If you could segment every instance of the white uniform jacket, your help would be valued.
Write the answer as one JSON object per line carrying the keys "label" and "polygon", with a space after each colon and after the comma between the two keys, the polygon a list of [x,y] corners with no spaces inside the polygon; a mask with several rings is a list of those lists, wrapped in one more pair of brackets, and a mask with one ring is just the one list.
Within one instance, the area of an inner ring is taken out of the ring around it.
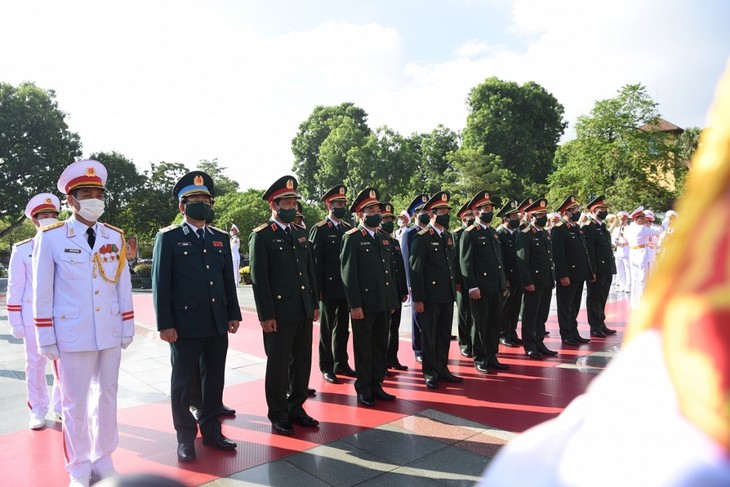
{"label": "white uniform jacket", "polygon": [[34,240],[30,239],[13,244],[8,271],[8,286],[6,299],[9,323],[14,328],[22,326],[32,327],[34,323],[32,317],[32,256]]}
{"label": "white uniform jacket", "polygon": [[33,313],[39,347],[56,344],[61,352],[76,352],[101,350],[121,345],[121,336],[134,336],[134,318],[129,267],[122,253],[125,244],[122,231],[103,223],[95,224],[96,238],[94,248],[90,250],[85,234],[87,226],[70,217],[67,221],[44,227],[38,236],[33,255],[34,282],[33,293],[34,302]]}
{"label": "white uniform jacket", "polygon": [[615,247],[614,254],[616,258],[629,258],[629,249],[628,242],[625,236],[628,226],[618,226],[613,229],[612,236],[612,243]]}
{"label": "white uniform jacket", "polygon": [[630,261],[631,265],[642,266],[648,265],[651,261],[651,250],[649,246],[651,237],[658,235],[663,231],[660,226],[658,230],[634,223],[631,223],[624,231],[624,236],[629,244],[630,252]]}

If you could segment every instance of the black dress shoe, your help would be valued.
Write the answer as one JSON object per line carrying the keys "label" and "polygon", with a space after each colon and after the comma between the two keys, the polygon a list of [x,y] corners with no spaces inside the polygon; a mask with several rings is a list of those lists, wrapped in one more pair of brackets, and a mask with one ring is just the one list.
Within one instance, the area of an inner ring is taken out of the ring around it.
{"label": "black dress shoe", "polygon": [[219,409],[217,413],[218,416],[234,416],[237,414],[236,413],[235,409],[230,408],[224,405],[222,405]]}
{"label": "black dress shoe", "polygon": [[305,413],[300,414],[291,416],[292,421],[302,426],[307,427],[318,427],[319,421],[311,417]]}
{"label": "black dress shoe", "polygon": [[386,392],[382,389],[378,389],[373,391],[372,395],[376,398],[380,400],[387,401],[394,401],[396,398],[396,396],[388,393]]}
{"label": "black dress shoe", "polygon": [[536,360],[542,360],[544,357],[540,352],[536,351],[530,351],[526,352],[526,356],[527,355],[529,359]]}
{"label": "black dress shoe", "polygon": [[427,388],[433,390],[435,390],[439,388],[439,386],[438,382],[434,379],[427,379],[425,382]]}
{"label": "black dress shoe", "polygon": [[357,402],[361,405],[367,407],[371,407],[375,406],[375,402],[372,396],[370,395],[361,394],[357,394]]}
{"label": "black dress shoe", "polygon": [[470,358],[472,357],[472,353],[470,349],[463,349],[463,347],[460,351],[461,355],[465,357]]}
{"label": "black dress shoe", "polygon": [[584,338],[577,334],[573,337],[574,339],[574,340],[580,344],[585,344],[590,343],[590,339]]}
{"label": "black dress shoe", "polygon": [[438,377],[440,381],[441,380],[452,383],[460,383],[464,381],[464,379],[449,372],[448,372]]}
{"label": "black dress shoe", "polygon": [[203,445],[210,446],[219,450],[226,451],[231,451],[237,448],[237,444],[229,439],[220,433],[212,436],[204,436],[202,440]]}
{"label": "black dress shoe", "polygon": [[396,375],[393,371],[389,370],[386,370],[385,375],[387,377],[394,377]]}
{"label": "black dress shoe", "polygon": [[593,337],[601,338],[605,338],[607,335],[601,330],[592,330],[589,334]]}
{"label": "black dress shoe", "polygon": [[475,368],[478,372],[486,374],[490,373],[489,372],[489,370],[487,366],[482,364],[475,364]]}
{"label": "black dress shoe", "polygon": [[395,370],[404,371],[408,370],[408,367],[398,362],[394,363],[387,366]]}
{"label": "black dress shoe", "polygon": [[188,463],[194,461],[196,457],[196,454],[193,441],[188,443],[179,443],[177,449],[177,457],[180,462]]}
{"label": "black dress shoe", "polygon": [[544,336],[548,336],[550,335],[550,331],[545,330],[547,331],[544,332]]}
{"label": "black dress shoe", "polygon": [[349,377],[356,377],[356,371],[349,367],[349,365],[345,365],[347,366],[338,367],[335,372],[336,374],[343,375]]}
{"label": "black dress shoe", "polygon": [[316,390],[312,388],[308,388],[308,395],[311,396],[316,396]]}
{"label": "black dress shoe", "polygon": [[338,378],[337,378],[334,372],[328,372],[323,372],[323,375],[324,380],[330,383],[337,384],[341,383],[340,382]]}
{"label": "black dress shoe", "polygon": [[604,327],[600,330],[605,334],[608,335],[612,335],[617,333],[617,331],[612,329],[606,328],[608,327]]}
{"label": "black dress shoe", "polygon": [[577,347],[580,345],[577,341],[571,338],[564,338],[563,340],[562,338],[562,343],[565,345]]}
{"label": "black dress shoe", "polygon": [[458,337],[455,335],[451,335],[450,338],[450,340],[455,341],[453,340],[457,340]]}
{"label": "black dress shoe", "polygon": [[500,363],[496,358],[493,358],[488,361],[488,367],[493,369],[502,370],[508,370],[509,366],[505,364]]}
{"label": "black dress shoe", "polygon": [[499,340],[500,343],[505,346],[512,347],[516,346],[516,344],[511,338],[505,337],[501,337]]}
{"label": "black dress shoe", "polygon": [[523,345],[523,340],[521,339],[515,334],[512,338],[513,343],[514,343],[517,345]]}
{"label": "black dress shoe", "polygon": [[542,348],[538,347],[538,351],[543,355],[552,356],[557,356],[559,352],[552,350],[549,349],[543,345]]}
{"label": "black dress shoe", "polygon": [[281,421],[279,422],[272,422],[272,429],[274,433],[287,436],[290,436],[294,434],[294,429],[291,421]]}

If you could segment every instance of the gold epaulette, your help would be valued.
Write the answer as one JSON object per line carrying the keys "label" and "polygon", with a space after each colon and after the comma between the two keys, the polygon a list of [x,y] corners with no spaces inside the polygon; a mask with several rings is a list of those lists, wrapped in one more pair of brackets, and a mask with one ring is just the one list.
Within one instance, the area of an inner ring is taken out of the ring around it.
{"label": "gold epaulette", "polygon": [[359,228],[355,227],[346,232],[347,236],[348,235],[352,234],[358,231],[358,229]]}
{"label": "gold epaulette", "polygon": [[254,228],[253,232],[257,233],[263,230],[269,226],[269,224],[268,223],[264,223],[259,226],[255,228]]}
{"label": "gold epaulette", "polygon": [[468,232],[473,230],[473,229],[477,228],[477,225],[475,224],[473,224],[469,226],[464,230]]}
{"label": "gold epaulette", "polygon": [[556,227],[559,227],[564,225],[564,223],[562,220],[557,223],[553,225]]}
{"label": "gold epaulette", "polygon": [[532,232],[532,227],[530,226],[526,226],[525,228],[520,231],[523,233],[528,233]]}
{"label": "gold epaulette", "polygon": [[161,228],[159,231],[163,233],[165,233],[180,227],[180,225],[178,224],[172,224],[167,227]]}
{"label": "gold epaulette", "polygon": [[418,232],[418,235],[425,235],[430,233],[431,231],[431,229],[427,227],[422,230]]}
{"label": "gold epaulette", "polygon": [[40,230],[44,232],[53,229],[58,228],[64,226],[66,222],[64,221],[60,221],[49,225],[40,227]]}
{"label": "gold epaulette", "polygon": [[326,225],[328,221],[329,220],[325,219],[320,221],[315,224],[316,227],[322,227]]}
{"label": "gold epaulette", "polygon": [[34,239],[32,237],[21,241],[17,242],[12,245],[17,246],[19,246],[29,242]]}
{"label": "gold epaulette", "polygon": [[119,228],[114,226],[107,223],[101,223],[105,226],[111,229],[116,231],[121,234],[125,234],[123,230]]}

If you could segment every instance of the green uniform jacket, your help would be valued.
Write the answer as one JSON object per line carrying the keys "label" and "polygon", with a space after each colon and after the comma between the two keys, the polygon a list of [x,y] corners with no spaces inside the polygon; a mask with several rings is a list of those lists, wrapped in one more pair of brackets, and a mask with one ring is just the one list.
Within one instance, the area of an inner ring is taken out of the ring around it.
{"label": "green uniform jacket", "polygon": [[589,257],[592,268],[598,276],[608,276],[616,273],[616,268],[615,261],[611,245],[611,237],[610,233],[604,224],[600,224],[595,220],[591,218],[590,223],[581,228],[584,233]]}
{"label": "green uniform jacket", "polygon": [[375,313],[389,311],[398,307],[399,301],[397,294],[397,287],[392,267],[393,251],[391,242],[382,232],[376,232],[374,239],[364,227],[360,226],[347,232],[343,238],[341,253],[341,273],[349,309],[361,307],[364,313]]}
{"label": "green uniform jacket", "polygon": [[516,238],[517,260],[521,283],[523,287],[531,285],[541,289],[553,287],[555,283],[554,266],[552,259],[552,249],[549,234],[544,230],[540,230],[530,225],[518,233]]}
{"label": "green uniform jacket", "polygon": [[392,246],[393,252],[393,272],[395,276],[397,287],[397,296],[400,298],[408,294],[408,289],[406,281],[406,273],[400,243],[398,240],[389,235],[387,235]]}
{"label": "green uniform jacket", "polygon": [[569,277],[572,283],[577,283],[577,281],[586,281],[590,279],[592,272],[584,235],[582,229],[577,224],[573,224],[569,227],[565,221],[559,221],[551,230],[550,234],[552,245],[552,254],[555,267],[555,272],[557,279]]}
{"label": "green uniform jacket", "polygon": [[458,258],[459,260],[460,239],[463,233],[463,232],[467,227],[463,225],[452,232],[451,233],[454,241],[455,257],[455,282],[461,286],[461,291],[464,292],[466,291],[465,286],[466,286],[461,272],[461,268]]}
{"label": "green uniform jacket", "polygon": [[517,261],[516,244],[516,240],[519,230],[516,229],[512,232],[503,225],[500,225],[496,231],[498,235],[501,244],[505,274],[512,288],[520,286],[520,279]]}
{"label": "green uniform jacket", "polygon": [[454,243],[451,234],[445,229],[441,235],[430,225],[419,233],[412,243],[410,257],[411,283],[412,301],[417,302],[427,302],[433,304],[440,304],[453,302],[456,297],[454,262]]}
{"label": "green uniform jacket", "polygon": [[229,320],[242,320],[234,283],[230,243],[227,233],[208,226],[205,243],[184,222],[159,231],[156,237],[153,252],[152,278],[153,296],[158,330],[175,328],[180,338],[195,338],[213,336],[227,333]]}
{"label": "green uniform jacket", "polygon": [[278,323],[289,323],[313,319],[314,310],[318,301],[318,294],[313,261],[306,232],[298,227],[291,225],[291,237],[273,220],[254,229],[249,239],[250,272],[259,321],[276,319]]}
{"label": "green uniform jacket", "polygon": [[503,292],[506,288],[506,278],[504,272],[501,247],[497,233],[490,227],[483,228],[480,224],[475,224],[466,228],[459,240],[459,260],[467,291],[478,287],[483,292]]}
{"label": "green uniform jacket", "polygon": [[344,299],[345,295],[341,277],[340,254],[342,235],[352,227],[342,220],[337,226],[327,217],[312,227],[309,234],[314,262],[316,280],[322,299]]}

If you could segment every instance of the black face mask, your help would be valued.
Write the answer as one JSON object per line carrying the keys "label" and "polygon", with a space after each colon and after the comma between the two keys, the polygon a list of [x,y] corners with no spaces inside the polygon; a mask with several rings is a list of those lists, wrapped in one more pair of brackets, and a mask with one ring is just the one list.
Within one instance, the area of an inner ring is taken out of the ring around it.
{"label": "black face mask", "polygon": [[188,204],[185,205],[185,214],[191,218],[195,220],[203,221],[207,221],[210,217],[212,207],[208,204],[201,202],[196,203]]}
{"label": "black face mask", "polygon": [[382,219],[381,214],[375,214],[373,215],[369,215],[365,216],[364,221],[365,226],[372,228],[377,228],[380,224]]}
{"label": "black face mask", "polygon": [[546,216],[536,217],[535,220],[535,225],[539,227],[543,227],[546,225],[547,221],[547,216],[545,215]]}
{"label": "black face mask", "polygon": [[387,233],[390,234],[394,231],[394,222],[390,221],[392,222],[382,222],[381,225],[381,229]]}
{"label": "black face mask", "polygon": [[295,220],[296,216],[296,208],[292,209],[281,209],[281,208],[277,211],[277,215],[281,221],[287,224],[291,223]]}
{"label": "black face mask", "polygon": [[601,210],[596,213],[597,218],[603,221],[607,216],[608,215],[608,211],[604,210]]}
{"label": "black face mask", "polygon": [[570,213],[570,220],[574,222],[578,222],[580,220],[581,214],[580,212],[576,212],[574,213]]}
{"label": "black face mask", "polygon": [[520,225],[520,220],[518,219],[512,219],[508,220],[508,227],[512,229],[517,229]]}
{"label": "black face mask", "polygon": [[480,212],[479,215],[479,219],[484,223],[491,223],[494,213],[492,212]]}
{"label": "black face mask", "polygon": [[336,207],[332,209],[332,213],[335,218],[341,219],[345,217],[347,213],[347,208],[343,207]]}
{"label": "black face mask", "polygon": [[435,222],[445,228],[449,228],[450,218],[450,214],[446,214],[442,215],[437,215],[435,219]]}
{"label": "black face mask", "polygon": [[471,226],[475,224],[475,219],[473,218],[469,218],[471,219],[467,219],[466,225],[469,226]]}
{"label": "black face mask", "polygon": [[212,207],[209,212],[209,215],[207,219],[205,220],[207,225],[208,224],[213,223],[214,220],[216,216],[215,210]]}
{"label": "black face mask", "polygon": [[418,222],[422,224],[423,225],[427,225],[430,221],[430,219],[427,213],[421,213],[423,214],[419,214],[417,218]]}

